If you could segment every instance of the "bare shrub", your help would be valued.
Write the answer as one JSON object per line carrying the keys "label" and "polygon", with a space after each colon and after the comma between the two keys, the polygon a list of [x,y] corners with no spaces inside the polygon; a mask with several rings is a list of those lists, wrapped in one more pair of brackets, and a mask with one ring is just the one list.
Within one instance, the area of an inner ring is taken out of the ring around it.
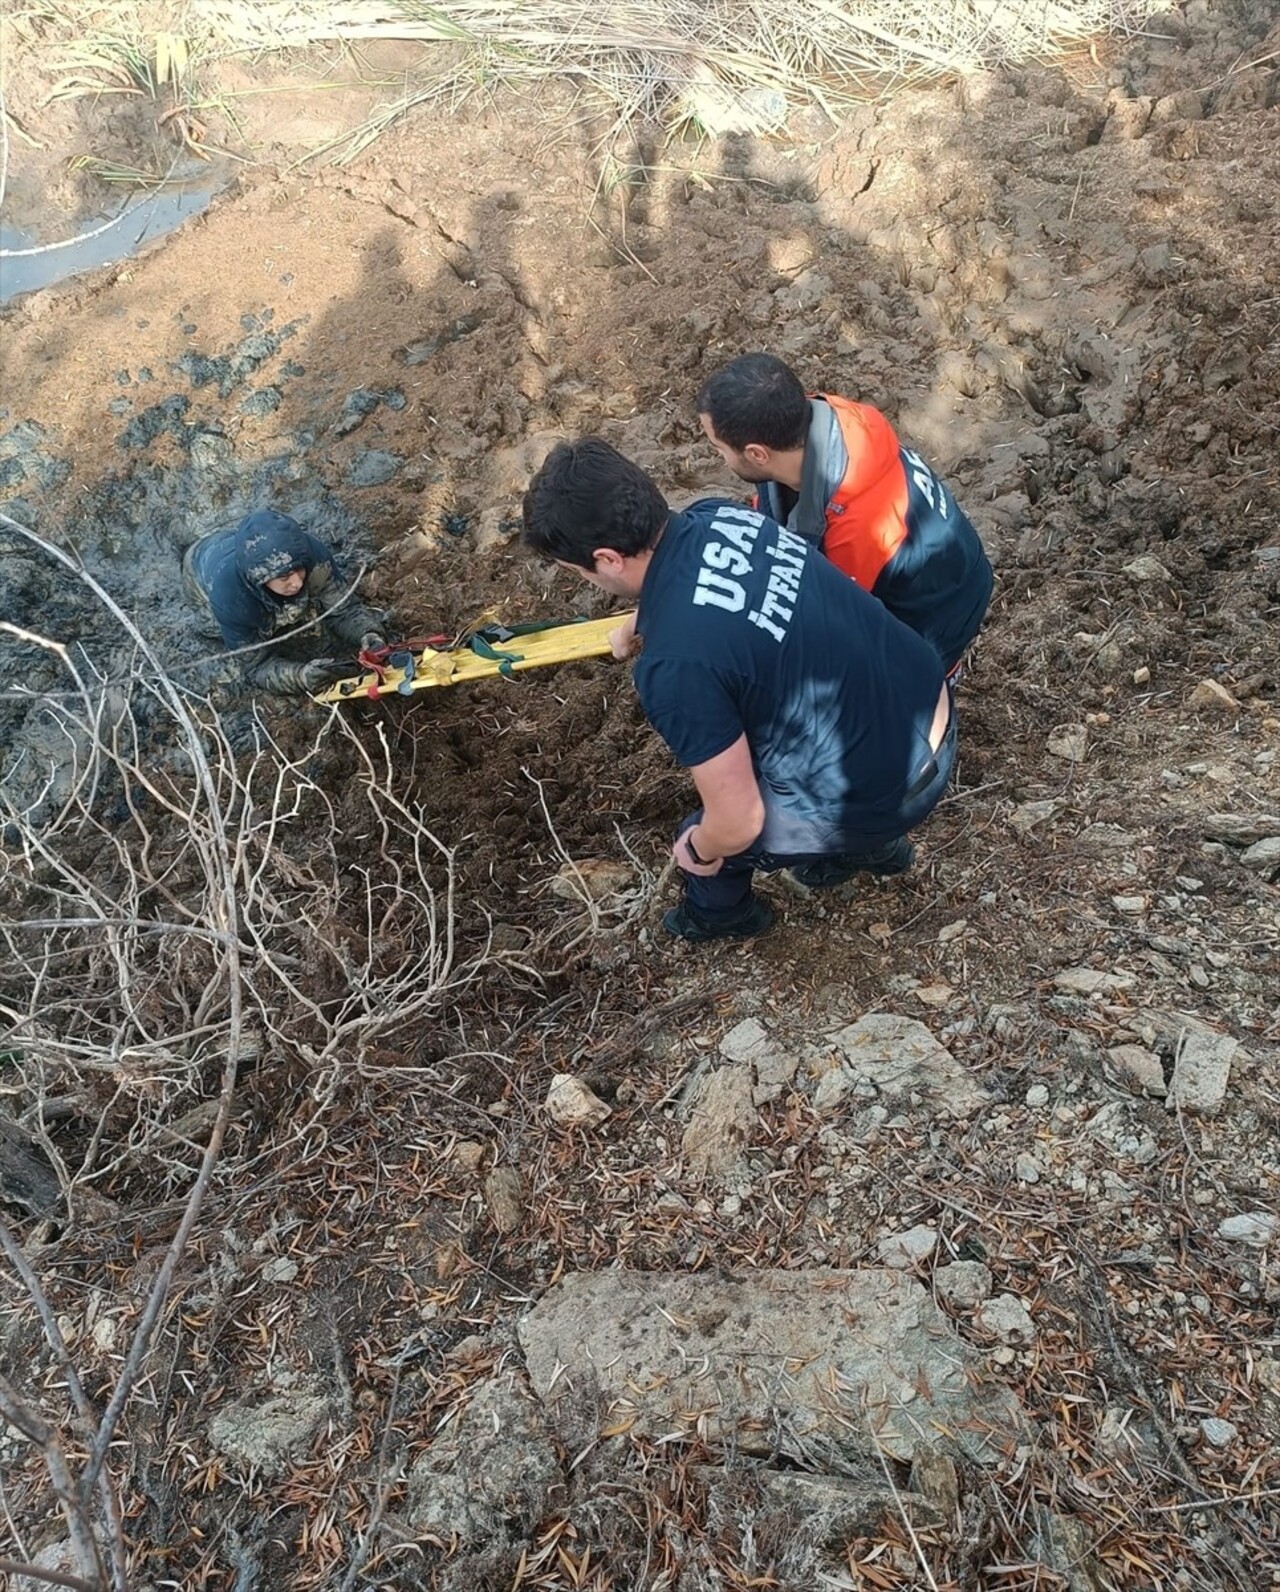
{"label": "bare shrub", "polygon": [[[343,1070],[432,1012],[480,973],[485,953],[460,958],[454,936],[454,857],[399,790],[386,740],[366,746],[334,713],[290,752],[256,715],[249,750],[234,748],[216,711],[175,686],[135,623],[72,557],[3,516],[5,524],[78,577],[114,618],[126,643],[107,671],[56,642],[4,625],[13,642],[47,648],[62,659],[72,688],[44,709],[62,742],[35,801],[0,800],[6,840],[0,867],[0,1170],[17,1161],[24,1176],[0,1182],[0,1194],[37,1220],[23,1243],[16,1228],[0,1221],[0,1242],[18,1281],[6,1300],[10,1342],[36,1318],[71,1403],[55,1414],[49,1397],[0,1383],[0,1413],[41,1452],[82,1584],[125,1592],[129,1546],[117,1489],[122,1465],[116,1436],[220,1157],[244,1070],[273,1055],[305,1070],[318,1110],[330,1099]],[[169,1200],[174,1213],[167,1242],[109,1392],[90,1400],[54,1278],[86,1231],[122,1220],[135,1202],[151,1210]],[[348,772],[337,799],[319,783],[318,768],[341,758]],[[340,830],[360,840],[361,864],[344,867],[334,840]]]}

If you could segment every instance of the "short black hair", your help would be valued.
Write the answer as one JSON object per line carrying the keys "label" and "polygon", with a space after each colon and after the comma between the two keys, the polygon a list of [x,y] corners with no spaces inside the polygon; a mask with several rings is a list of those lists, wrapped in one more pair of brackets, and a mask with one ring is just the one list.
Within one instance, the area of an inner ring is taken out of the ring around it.
{"label": "short black hair", "polygon": [[737,357],[706,380],[696,397],[696,413],[707,415],[717,438],[739,453],[753,442],[781,452],[803,446],[807,437],[811,411],[808,397],[796,373],[783,361],[768,353],[756,352]]}
{"label": "short black hair", "polygon": [[598,436],[587,436],[555,445],[523,496],[523,544],[535,552],[591,571],[596,549],[606,548],[631,557],[654,546],[670,514],[668,504],[650,476]]}

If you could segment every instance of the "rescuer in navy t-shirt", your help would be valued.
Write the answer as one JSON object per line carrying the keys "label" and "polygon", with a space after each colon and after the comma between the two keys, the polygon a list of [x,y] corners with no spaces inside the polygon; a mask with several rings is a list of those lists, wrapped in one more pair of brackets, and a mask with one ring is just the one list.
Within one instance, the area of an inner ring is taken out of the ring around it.
{"label": "rescuer in navy t-shirt", "polygon": [[954,732],[941,664],[933,649],[798,537],[755,511],[729,501],[707,500],[675,515],[645,473],[597,437],[554,448],[524,496],[524,542],[612,595],[639,598],[638,615],[615,632],[615,651],[625,656],[637,634],[644,643],[634,676],[645,714],[694,779],[703,807],[683,825],[673,850],[686,879],[686,900],[663,919],[668,931],[693,940],[749,936],[769,927],[773,913],[751,890],[752,870],[786,867],[811,888],[837,884],[857,872],[900,873],[914,858],[904,834],[925,818],[944,791],[954,756]]}

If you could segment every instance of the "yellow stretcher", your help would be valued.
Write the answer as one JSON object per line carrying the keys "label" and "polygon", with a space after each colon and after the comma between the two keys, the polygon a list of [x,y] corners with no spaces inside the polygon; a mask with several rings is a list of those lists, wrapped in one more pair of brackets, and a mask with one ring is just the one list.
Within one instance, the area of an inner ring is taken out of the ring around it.
{"label": "yellow stretcher", "polygon": [[509,629],[488,624],[445,648],[416,650],[390,648],[385,663],[378,671],[371,670],[340,681],[315,695],[315,700],[324,703],[377,699],[392,694],[408,695],[418,691],[574,660],[606,655],[611,651],[609,636],[630,615],[622,614],[596,620],[576,620],[535,627]]}

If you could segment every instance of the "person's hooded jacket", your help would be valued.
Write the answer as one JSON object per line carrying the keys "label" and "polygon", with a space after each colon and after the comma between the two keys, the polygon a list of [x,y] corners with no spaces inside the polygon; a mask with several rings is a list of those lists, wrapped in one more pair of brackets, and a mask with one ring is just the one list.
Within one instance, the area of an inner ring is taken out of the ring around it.
{"label": "person's hooded jacket", "polygon": [[[184,557],[184,572],[189,592],[212,616],[229,651],[255,648],[243,654],[240,666],[244,683],[253,688],[278,692],[305,691],[304,664],[261,643],[284,639],[301,625],[318,617],[334,643],[354,656],[366,634],[380,631],[385,618],[349,596],[336,572],[332,550],[289,516],[268,509],[252,512],[234,528],[212,532],[192,545]],[[268,590],[265,583],[298,568],[305,572],[306,580],[296,596],[284,598]]]}
{"label": "person's hooded jacket", "polygon": [[955,669],[980,630],[992,593],[994,576],[977,531],[941,481],[918,454],[902,446],[887,418],[874,408],[833,394],[815,394],[810,397],[811,418],[804,449],[801,486],[798,495],[774,481],[760,484],[755,507],[814,544],[836,565],[933,646],[949,673]]}

